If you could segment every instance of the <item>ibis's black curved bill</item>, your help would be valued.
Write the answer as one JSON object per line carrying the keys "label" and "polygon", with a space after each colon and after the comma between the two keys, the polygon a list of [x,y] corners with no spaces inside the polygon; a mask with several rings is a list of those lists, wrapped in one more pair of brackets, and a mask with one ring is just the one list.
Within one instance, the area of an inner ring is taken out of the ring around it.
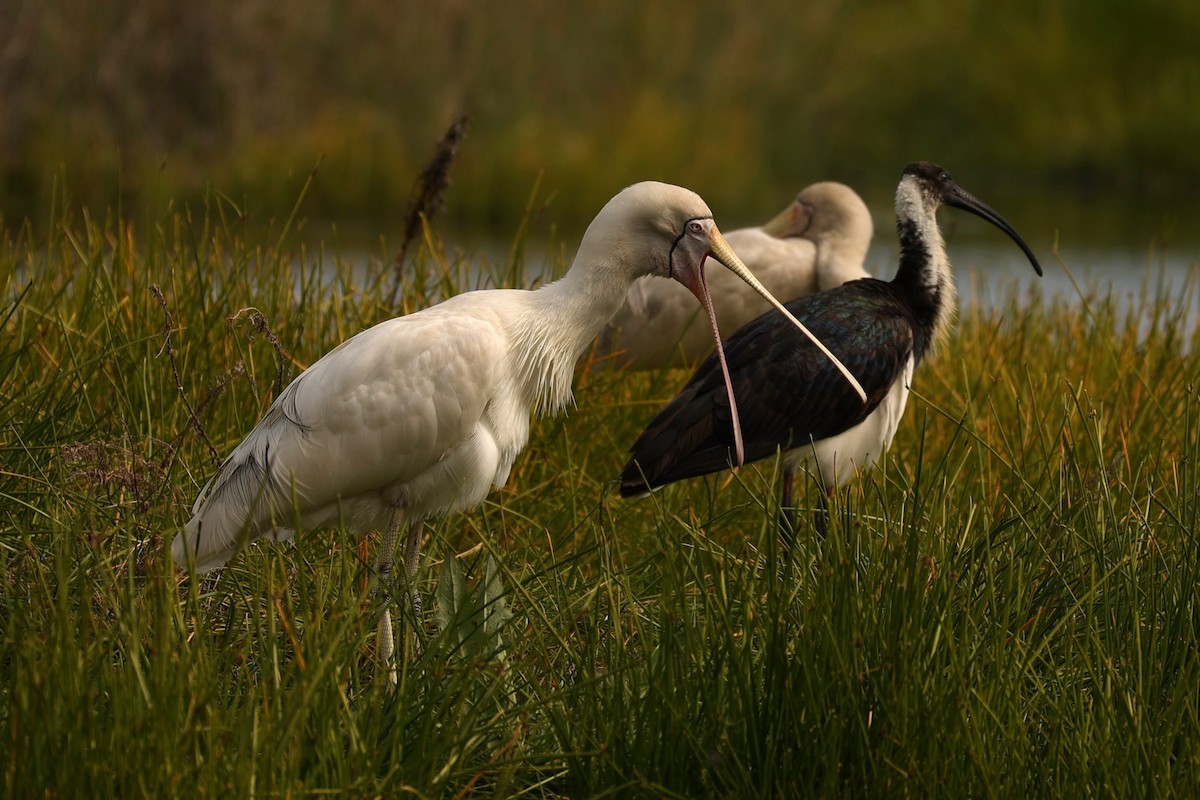
{"label": "ibis's black curved bill", "polygon": [[1043,271],[1037,259],[1027,244],[1009,223],[995,210],[957,185],[952,183],[946,187],[943,202],[948,205],[970,212],[989,222],[1004,232],[1023,250],[1037,274],[1042,277]]}

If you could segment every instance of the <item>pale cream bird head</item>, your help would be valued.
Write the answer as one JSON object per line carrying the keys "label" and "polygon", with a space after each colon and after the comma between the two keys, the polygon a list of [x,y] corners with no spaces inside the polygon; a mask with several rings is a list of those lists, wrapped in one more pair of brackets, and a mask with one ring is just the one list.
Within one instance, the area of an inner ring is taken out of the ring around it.
{"label": "pale cream bird head", "polygon": [[868,208],[859,195],[848,186],[835,182],[819,182],[806,187],[797,197],[796,202],[806,209],[808,218],[806,226],[800,235],[819,244],[823,241],[838,240],[861,247],[861,257],[865,257],[867,248],[873,233],[873,222]]}
{"label": "pale cream bird head", "polygon": [[791,238],[802,237],[818,243],[834,239],[863,243],[863,255],[873,234],[873,222],[868,208],[859,195],[846,184],[826,181],[812,184],[804,188],[787,208],[763,226],[763,231],[777,238]]}
{"label": "pale cream bird head", "polygon": [[697,297],[708,316],[728,392],[733,419],[736,464],[742,465],[744,454],[736,404],[704,270],[705,260],[711,258],[733,272],[793,323],[826,354],[865,400],[865,392],[841,362],[760,283],[734,252],[721,234],[706,203],[693,191],[660,182],[643,182],[627,187],[611,199],[601,210],[586,231],[579,253],[588,262],[608,265],[623,274],[619,278],[628,282],[645,275],[673,278],[687,288]]}

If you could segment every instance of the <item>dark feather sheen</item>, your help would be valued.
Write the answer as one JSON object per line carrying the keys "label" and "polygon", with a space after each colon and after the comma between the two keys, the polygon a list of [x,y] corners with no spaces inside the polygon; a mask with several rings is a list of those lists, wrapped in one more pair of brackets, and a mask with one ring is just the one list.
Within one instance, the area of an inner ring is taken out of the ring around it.
{"label": "dark feather sheen", "polygon": [[[777,311],[771,311],[742,327],[724,345],[740,414],[747,463],[771,456],[780,450],[836,435],[860,423],[880,404],[914,352],[916,322],[910,303],[899,288],[887,282],[868,278],[786,303],[786,307],[838,356],[861,383],[868,396],[864,404],[829,360]],[[701,365],[680,394],[653,419],[631,449],[631,458],[620,475],[622,496],[633,496],[669,483],[727,468],[732,462],[733,439],[731,417],[719,363],[714,354]]]}
{"label": "dark feather sheen", "polygon": [[[903,374],[910,359],[915,367],[948,330],[953,311],[954,293],[935,214],[942,203],[973,213],[1005,232],[1022,250],[1039,276],[1043,271],[1027,244],[999,214],[958,186],[943,168],[930,162],[915,162],[907,166],[897,192],[897,230],[900,242],[900,263],[893,282],[865,278],[819,294],[793,300],[785,306],[853,372],[867,394],[864,403],[824,354],[774,310],[741,328],[724,344],[743,432],[746,463],[838,435],[861,423],[877,408]],[[657,415],[631,449],[631,458],[620,475],[622,496],[632,496],[678,480],[722,470],[733,463],[733,425],[719,363],[714,355],[702,364],[682,392]]]}

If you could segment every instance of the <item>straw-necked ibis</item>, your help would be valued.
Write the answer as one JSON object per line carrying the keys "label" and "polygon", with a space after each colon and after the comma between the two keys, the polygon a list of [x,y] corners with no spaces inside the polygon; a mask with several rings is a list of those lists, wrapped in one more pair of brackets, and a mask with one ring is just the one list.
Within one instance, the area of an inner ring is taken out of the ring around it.
{"label": "straw-necked ibis", "polygon": [[[1028,245],[999,214],[958,186],[942,166],[922,161],[907,166],[897,189],[895,205],[900,248],[899,268],[891,281],[866,278],[786,303],[786,307],[838,356],[867,391],[864,403],[808,342],[794,333],[781,315],[769,312],[736,331],[725,343],[725,356],[740,409],[746,462],[784,453],[783,509],[790,509],[793,474],[803,466],[818,476],[827,493],[873,465],[890,445],[904,411],[914,368],[947,336],[957,307],[955,283],[935,213],[942,203],[974,213],[1001,229],[1022,249],[1039,276],[1043,271]],[[631,457],[619,477],[622,496],[635,496],[676,481],[723,470],[734,463],[729,421],[730,409],[718,360],[712,356],[701,365],[679,395],[652,420],[631,449]]]}

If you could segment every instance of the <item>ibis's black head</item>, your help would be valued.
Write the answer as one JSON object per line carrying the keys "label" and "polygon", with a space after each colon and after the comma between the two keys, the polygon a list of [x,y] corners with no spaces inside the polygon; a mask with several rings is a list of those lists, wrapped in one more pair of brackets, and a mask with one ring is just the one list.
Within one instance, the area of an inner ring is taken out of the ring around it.
{"label": "ibis's black head", "polygon": [[1043,275],[1043,270],[1030,248],[1015,230],[1000,214],[958,185],[944,168],[932,162],[923,161],[910,164],[904,170],[902,181],[912,178],[919,187],[925,202],[934,206],[942,204],[965,210],[982,218],[1004,231],[1022,250],[1039,276]]}

